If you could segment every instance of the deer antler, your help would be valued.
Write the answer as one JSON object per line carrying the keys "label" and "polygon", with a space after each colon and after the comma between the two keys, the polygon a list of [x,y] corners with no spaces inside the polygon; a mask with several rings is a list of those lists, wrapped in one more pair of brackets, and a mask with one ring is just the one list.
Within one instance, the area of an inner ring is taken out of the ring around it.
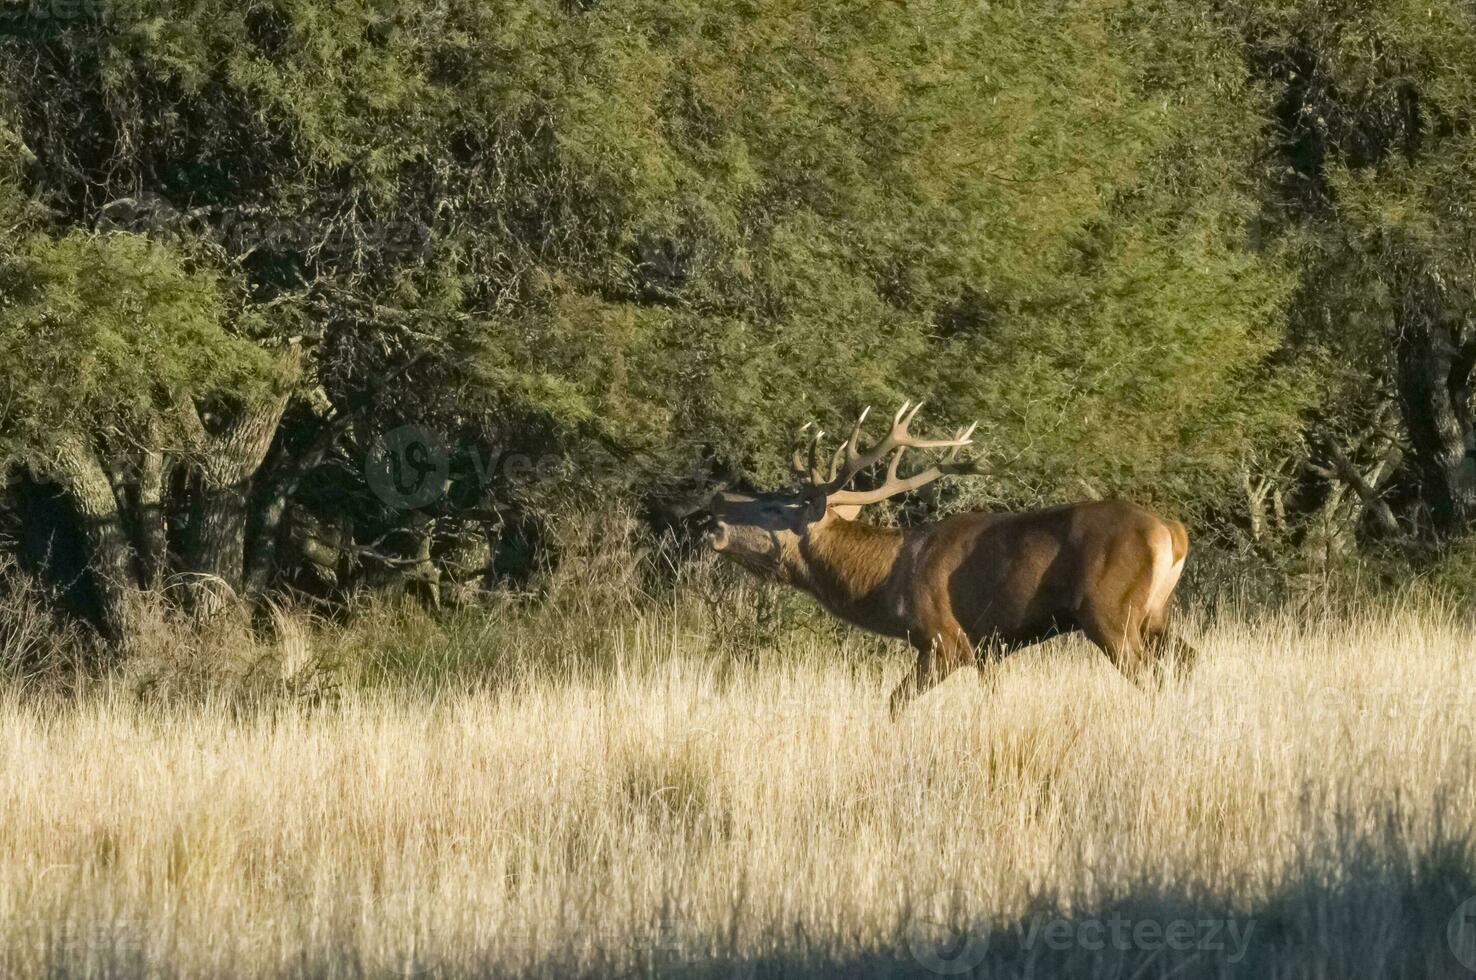
{"label": "deer antler", "polygon": [[813,426],[815,430],[809,439],[807,450],[797,445],[792,460],[792,471],[797,478],[815,484],[823,483],[827,477],[818,462],[818,449],[825,433],[811,422],[805,424],[800,431],[801,436]]}
{"label": "deer antler", "polygon": [[[863,427],[870,410],[863,411],[845,442],[835,451],[828,474],[821,473],[817,461],[818,444],[823,433],[818,431],[810,440],[807,471],[800,466],[800,453],[796,451],[796,473],[803,477],[832,503],[852,505],[870,504],[922,487],[946,475],[977,473],[977,466],[970,461],[958,462],[957,458],[963,447],[970,445],[977,423],[961,430],[951,439],[921,439],[912,435],[909,428],[924,403],[905,402],[895,415],[887,435],[865,449],[860,446]],[[942,461],[916,474],[903,478],[898,475],[902,458],[908,449],[949,449]],[[857,491],[844,489],[857,475],[889,456],[886,480],[875,490]]]}

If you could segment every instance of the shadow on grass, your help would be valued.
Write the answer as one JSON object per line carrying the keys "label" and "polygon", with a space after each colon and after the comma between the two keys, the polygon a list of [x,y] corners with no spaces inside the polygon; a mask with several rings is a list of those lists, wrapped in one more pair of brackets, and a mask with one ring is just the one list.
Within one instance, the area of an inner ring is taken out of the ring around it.
{"label": "shadow on grass", "polygon": [[[1338,847],[1344,862],[1331,866],[1314,851],[1281,888],[1261,901],[1239,904],[1145,881],[1115,900],[1091,905],[1060,897],[1039,899],[1034,912],[1007,923],[916,923],[885,943],[806,942],[794,936],[772,938],[772,954],[748,957],[682,950],[680,943],[643,950],[638,963],[544,962],[534,973],[544,976],[652,976],[714,980],[781,978],[1044,978],[1140,978],[1307,977],[1355,980],[1362,978],[1476,978],[1476,869],[1467,843],[1441,843],[1395,864],[1386,843],[1382,848],[1359,842]],[[472,976],[507,976],[495,968],[467,971]]]}
{"label": "shadow on grass", "polygon": [[[263,973],[259,964],[238,974],[213,958],[218,975],[265,976],[307,980],[404,977],[419,980],[518,977],[665,977],[687,980],[764,980],[768,978],[936,978],[1157,980],[1237,977],[1435,980],[1476,977],[1476,869],[1470,844],[1437,834],[1435,841],[1418,846],[1400,836],[1392,821],[1382,834],[1361,837],[1337,833],[1331,842],[1308,845],[1277,887],[1258,900],[1242,901],[1144,880],[1110,900],[1092,903],[1065,895],[1039,896],[1032,912],[1007,922],[980,922],[956,914],[936,923],[920,913],[897,925],[893,936],[847,935],[843,924],[827,936],[796,924],[781,924],[768,936],[744,937],[743,948],[767,953],[740,952],[722,936],[684,935],[680,921],[649,933],[669,939],[641,942],[633,935],[617,936],[607,944],[590,944],[588,936],[570,936],[569,952],[530,962],[516,944],[495,950],[422,948],[389,970],[368,961],[364,945],[331,934]],[[137,946],[97,936],[84,950],[61,934],[52,942],[44,925],[25,942],[41,946],[40,963],[28,956],[0,959],[0,976],[147,978],[197,977],[197,969],[143,955]]]}

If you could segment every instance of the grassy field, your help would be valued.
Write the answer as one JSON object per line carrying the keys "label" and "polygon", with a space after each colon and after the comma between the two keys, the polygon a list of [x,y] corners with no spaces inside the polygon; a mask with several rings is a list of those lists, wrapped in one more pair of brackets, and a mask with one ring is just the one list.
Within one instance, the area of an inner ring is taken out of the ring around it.
{"label": "grassy field", "polygon": [[1469,629],[1456,619],[1404,609],[1337,622],[1227,621],[1194,631],[1205,655],[1194,677],[1146,695],[1129,686],[1081,640],[1060,640],[980,675],[958,675],[891,724],[884,695],[904,667],[902,652],[878,658],[822,633],[748,660],[716,652],[722,640],[656,615],[611,636],[597,667],[569,656],[448,682],[350,684],[335,699],[143,699],[125,682],[67,699],[6,696],[0,711],[0,975],[67,977],[873,976],[1336,977],[1476,976],[1476,875],[1476,752]]}

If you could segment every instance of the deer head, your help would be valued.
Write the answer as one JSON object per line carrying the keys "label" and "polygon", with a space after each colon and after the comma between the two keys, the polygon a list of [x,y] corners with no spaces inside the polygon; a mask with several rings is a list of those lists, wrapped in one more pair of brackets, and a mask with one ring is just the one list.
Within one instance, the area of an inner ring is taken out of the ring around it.
{"label": "deer head", "polygon": [[[978,472],[973,463],[957,459],[962,448],[972,443],[973,424],[950,439],[921,439],[911,435],[910,426],[923,405],[908,402],[897,412],[885,437],[862,449],[863,429],[870,409],[861,413],[848,438],[836,448],[826,468],[820,459],[824,432],[816,428],[808,439],[808,448],[796,448],[792,466],[799,485],[795,489],[758,494],[718,493],[711,500],[712,527],[708,539],[713,550],[759,573],[786,580],[797,564],[807,539],[834,522],[853,520],[861,507],[923,487],[946,475]],[[900,476],[901,461],[908,450],[947,450],[942,460],[910,476]],[[885,481],[873,490],[853,490],[846,487],[859,475],[884,459],[888,460]]]}

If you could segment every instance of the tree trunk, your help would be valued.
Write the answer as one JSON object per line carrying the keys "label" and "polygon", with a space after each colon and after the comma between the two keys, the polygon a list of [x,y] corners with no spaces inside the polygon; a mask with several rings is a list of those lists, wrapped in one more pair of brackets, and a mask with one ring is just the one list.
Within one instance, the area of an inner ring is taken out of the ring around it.
{"label": "tree trunk", "polygon": [[166,516],[164,498],[167,470],[165,453],[154,444],[144,449],[141,456],[137,483],[133,486],[134,536],[139,560],[141,584],[147,589],[158,590],[162,588],[167,574],[168,550]]}
{"label": "tree trunk", "polygon": [[[283,392],[247,405],[219,434],[198,438],[201,459],[196,487],[197,501],[186,567],[195,578],[197,599],[204,599],[206,607],[196,612],[210,617],[231,595],[238,596],[244,592],[247,526],[254,479],[268,453],[289,398],[285,384]],[[282,366],[284,379],[293,380],[300,370],[300,349],[294,345],[284,354]]]}
{"label": "tree trunk", "polygon": [[277,568],[277,553],[287,501],[286,494],[274,487],[258,500],[251,514],[248,526],[250,547],[246,550],[244,581],[246,592],[258,595],[267,589]]}
{"label": "tree trunk", "polygon": [[246,522],[251,481],[274,435],[282,409],[277,404],[251,406],[224,432],[208,444],[198,483],[198,509],[195,517],[190,565],[191,572],[214,576],[237,592],[243,585]]}
{"label": "tree trunk", "polygon": [[1457,330],[1446,315],[1434,284],[1423,279],[1406,290],[1398,321],[1394,349],[1395,370],[1402,420],[1411,445],[1414,467],[1420,482],[1420,493],[1430,510],[1437,535],[1444,537],[1463,531],[1476,515],[1476,476],[1468,452],[1473,429],[1468,387],[1472,361],[1471,345],[1457,345]]}
{"label": "tree trunk", "polygon": [[119,506],[110,481],[96,454],[84,439],[76,436],[65,436],[54,458],[55,476],[64,488],[82,523],[88,549],[88,570],[99,599],[99,619],[105,638],[117,649],[125,653],[137,642],[139,589],[136,570]]}

